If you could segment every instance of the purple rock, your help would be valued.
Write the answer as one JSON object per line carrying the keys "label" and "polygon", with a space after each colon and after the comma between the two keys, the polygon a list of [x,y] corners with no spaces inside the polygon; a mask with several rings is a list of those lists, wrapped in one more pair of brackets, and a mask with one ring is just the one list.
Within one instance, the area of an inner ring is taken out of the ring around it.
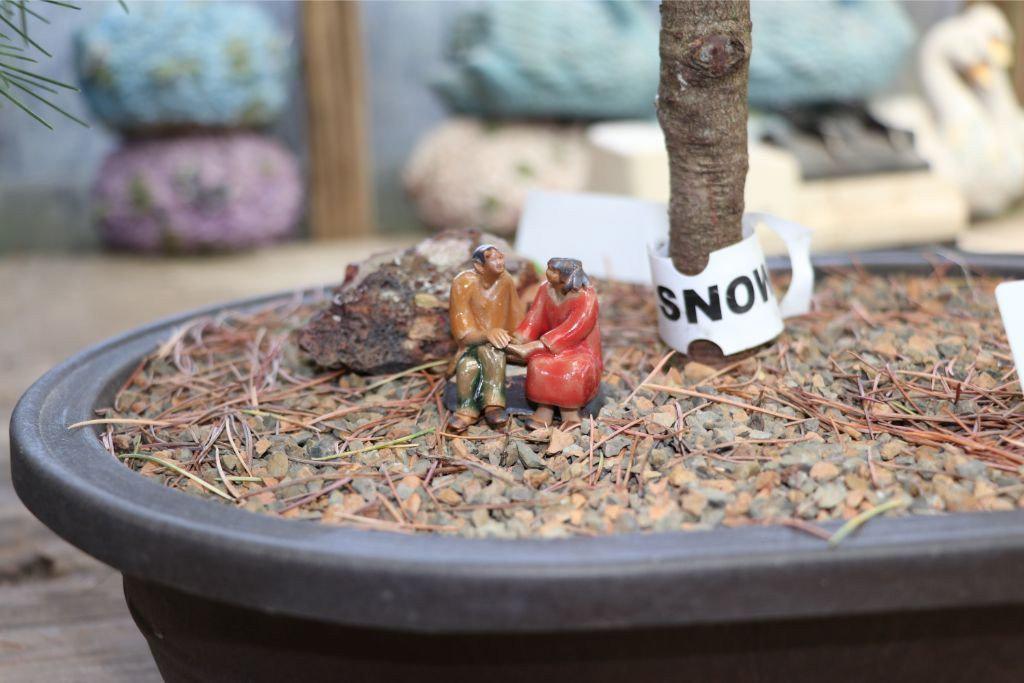
{"label": "purple rock", "polygon": [[167,251],[231,250],[267,243],[291,234],[301,213],[303,190],[297,162],[293,154],[275,140],[254,133],[226,133],[129,142],[106,158],[100,171],[94,191],[98,212],[98,225],[104,241],[112,247],[148,252]]}

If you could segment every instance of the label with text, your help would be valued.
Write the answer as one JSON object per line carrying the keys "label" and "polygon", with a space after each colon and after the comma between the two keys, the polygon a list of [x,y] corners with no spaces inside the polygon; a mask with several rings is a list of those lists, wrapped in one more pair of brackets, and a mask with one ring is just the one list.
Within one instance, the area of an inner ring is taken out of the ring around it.
{"label": "label with text", "polygon": [[[658,303],[659,334],[667,344],[684,354],[694,340],[706,340],[716,343],[726,356],[753,348],[778,336],[784,328],[783,319],[809,311],[814,279],[810,258],[810,230],[797,224],[764,214],[745,214],[743,221],[744,239],[738,243],[713,252],[704,271],[691,277],[678,272],[667,254],[667,242],[661,242],[651,248],[649,254],[652,276]],[[763,252],[753,229],[761,222],[784,239],[789,251],[792,273],[791,284],[781,302],[777,302],[770,282]]]}

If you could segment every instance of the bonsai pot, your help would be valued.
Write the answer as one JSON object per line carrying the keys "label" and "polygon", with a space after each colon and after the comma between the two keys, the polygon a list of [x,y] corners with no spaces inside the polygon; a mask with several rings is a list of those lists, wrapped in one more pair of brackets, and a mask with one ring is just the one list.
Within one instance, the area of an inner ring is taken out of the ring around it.
{"label": "bonsai pot", "polygon": [[[144,355],[195,313],[142,328],[82,352],[50,371],[27,391],[11,418],[12,468],[15,488],[29,510],[68,541],[122,572],[127,603],[166,680],[289,680],[318,676],[349,680],[522,680],[528,676],[574,680],[679,680],[698,675],[704,680],[866,680],[948,679],[954,670],[985,680],[1019,680],[1024,672],[1024,511],[875,519],[835,549],[797,530],[779,526],[544,540],[487,540],[355,530],[254,514],[167,489],[125,467],[102,448],[94,430],[67,430],[106,404]],[[887,271],[930,271],[935,254],[884,253],[858,256],[857,265]],[[965,262],[991,273],[1024,277],[1024,259],[962,257]],[[818,258],[819,266],[851,265],[849,257]],[[264,297],[221,308],[251,308],[268,302]]]}

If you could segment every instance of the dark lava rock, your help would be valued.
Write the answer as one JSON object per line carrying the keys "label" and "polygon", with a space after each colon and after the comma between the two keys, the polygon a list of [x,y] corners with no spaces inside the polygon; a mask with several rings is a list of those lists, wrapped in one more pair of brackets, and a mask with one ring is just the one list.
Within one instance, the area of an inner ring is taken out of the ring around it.
{"label": "dark lava rock", "polygon": [[516,280],[520,293],[538,280],[536,271],[527,260],[513,253],[509,244],[500,238],[476,230],[445,231],[408,249],[376,255],[360,263],[348,265],[344,282],[336,291],[329,306],[312,318],[299,334],[298,343],[317,365],[324,367],[344,366],[361,373],[374,374],[398,371],[450,355],[456,350],[450,335],[448,308],[450,283],[455,275],[469,267],[472,250],[482,243],[493,244],[505,253],[507,270]]}

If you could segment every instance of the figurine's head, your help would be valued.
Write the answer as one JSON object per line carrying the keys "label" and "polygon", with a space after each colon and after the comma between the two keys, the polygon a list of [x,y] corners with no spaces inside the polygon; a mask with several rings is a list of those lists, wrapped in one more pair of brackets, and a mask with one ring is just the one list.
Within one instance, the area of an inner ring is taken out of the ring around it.
{"label": "figurine's head", "polygon": [[583,269],[581,261],[569,258],[553,258],[548,261],[546,275],[548,282],[564,293],[577,290],[589,284],[589,279]]}
{"label": "figurine's head", "polygon": [[499,275],[505,271],[505,258],[503,253],[494,246],[489,244],[483,244],[476,248],[472,255],[472,259],[474,268],[478,273],[495,277]]}

